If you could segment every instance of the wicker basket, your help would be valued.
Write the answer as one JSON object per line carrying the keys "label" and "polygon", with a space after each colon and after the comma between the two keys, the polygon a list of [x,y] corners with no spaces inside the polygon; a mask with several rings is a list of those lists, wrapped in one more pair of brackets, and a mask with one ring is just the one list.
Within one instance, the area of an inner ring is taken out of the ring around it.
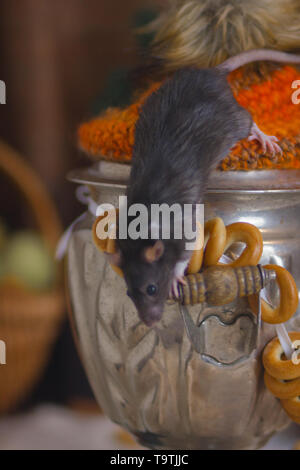
{"label": "wicker basket", "polygon": [[[52,345],[58,333],[64,311],[64,299],[59,272],[55,288],[46,292],[37,293],[17,285],[9,284],[0,286],[0,340],[4,341],[6,346],[6,364],[0,366],[0,414],[14,410],[20,402],[25,399],[39,379],[48,360]],[[37,176],[12,149],[0,141],[0,168],[15,184],[22,193],[34,214],[37,225],[45,241],[53,253],[61,232],[61,226],[55,209],[44,187]]]}

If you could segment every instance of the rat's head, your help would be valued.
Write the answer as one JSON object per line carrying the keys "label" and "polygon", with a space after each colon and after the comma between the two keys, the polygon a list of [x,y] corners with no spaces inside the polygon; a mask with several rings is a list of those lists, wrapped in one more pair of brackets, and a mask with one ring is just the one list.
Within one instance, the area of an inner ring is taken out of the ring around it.
{"label": "rat's head", "polygon": [[127,293],[134,303],[137,309],[140,318],[147,326],[151,326],[156,322],[160,320],[162,316],[165,302],[168,296],[172,280],[173,270],[168,261],[164,242],[160,240],[153,242],[147,241],[147,244],[141,243],[138,247],[136,243],[132,244],[134,248],[130,251],[130,246],[126,242],[126,249],[124,244],[120,243],[119,263],[123,271],[125,280],[128,288]]}

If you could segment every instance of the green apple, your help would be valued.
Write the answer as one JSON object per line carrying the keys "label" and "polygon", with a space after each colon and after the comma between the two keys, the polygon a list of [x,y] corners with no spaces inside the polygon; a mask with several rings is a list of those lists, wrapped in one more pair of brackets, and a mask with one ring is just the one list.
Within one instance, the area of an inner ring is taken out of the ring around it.
{"label": "green apple", "polygon": [[5,276],[17,278],[30,288],[41,290],[51,288],[55,279],[55,263],[43,241],[39,235],[31,231],[22,231],[13,235],[6,244],[5,251],[2,256],[3,258],[4,272]]}

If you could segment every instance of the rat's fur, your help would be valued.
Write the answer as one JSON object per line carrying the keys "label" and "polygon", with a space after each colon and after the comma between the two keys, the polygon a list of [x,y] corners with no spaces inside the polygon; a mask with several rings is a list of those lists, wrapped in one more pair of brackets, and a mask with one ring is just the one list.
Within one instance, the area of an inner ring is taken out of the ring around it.
{"label": "rat's fur", "polygon": [[[169,4],[157,19],[142,30],[156,32],[152,45],[152,56],[158,61],[165,71],[170,72],[186,66],[211,67],[218,65],[228,58],[249,50],[259,48],[268,48],[285,51],[300,52],[300,0],[169,0]],[[258,67],[252,64],[247,67]]]}
{"label": "rat's fur", "polygon": [[[300,51],[300,1],[294,0],[170,0],[171,5],[154,23],[142,29],[156,32],[152,47],[152,56],[160,66],[162,75],[172,75],[159,89],[148,98],[142,109],[136,128],[130,183],[128,191],[128,204],[142,203],[149,207],[153,203],[166,203],[195,204],[201,202],[210,170],[224,157],[238,140],[248,137],[253,121],[248,112],[237,104],[227,83],[224,69],[214,70],[206,69],[221,64],[227,59],[248,50],[264,48],[294,52]],[[150,241],[128,239],[118,241],[122,267],[130,295],[136,306],[141,319],[149,325],[160,319],[176,267],[186,255],[184,248],[185,240],[166,240],[164,254],[153,263],[146,262],[143,254]],[[158,288],[157,295],[151,298],[145,294],[148,283],[155,283]],[[257,67],[257,63],[246,66]]]}
{"label": "rat's fur", "polygon": [[[169,205],[178,204],[182,207],[186,204],[198,204],[202,202],[208,176],[210,171],[220,160],[224,158],[235,143],[249,135],[253,119],[246,110],[238,105],[227,82],[225,72],[214,70],[183,69],[178,71],[146,100],[136,127],[131,175],[128,190],[128,206],[138,203],[146,205],[165,203]],[[185,239],[174,240],[171,235],[171,240],[164,240],[164,253],[157,261],[150,263],[144,260],[144,250],[152,242],[148,240],[118,240],[122,261],[121,265],[130,295],[134,302],[142,320],[149,325],[160,319],[174,276],[175,265],[190,258],[191,252],[185,252]],[[157,288],[157,296],[151,297],[146,295],[148,284],[155,284]]]}
{"label": "rat's fur", "polygon": [[[252,120],[248,112],[237,103],[223,73],[216,74],[215,70],[200,70],[189,68],[179,70],[146,100],[137,123],[135,133],[135,141],[132,160],[132,169],[128,193],[128,204],[139,202],[146,204],[157,203],[165,203],[170,204],[181,198],[187,203],[195,203],[195,200],[201,201],[205,183],[211,167],[216,165],[216,159],[224,158],[232,146],[239,140],[248,137]],[[204,171],[201,175],[198,174],[199,164]],[[246,125],[244,129],[243,125],[246,119]]]}
{"label": "rat's fur", "polygon": [[[128,190],[128,206],[142,204],[150,209],[151,204],[166,204],[170,207],[174,204],[179,204],[182,208],[188,204],[194,206],[202,202],[209,174],[212,168],[229,153],[230,149],[239,141],[247,137],[259,140],[264,148],[270,147],[273,152],[281,150],[275,142],[277,137],[264,135],[259,129],[248,112],[237,103],[227,81],[227,73],[251,61],[271,59],[280,62],[290,62],[300,63],[300,56],[294,56],[271,50],[252,50],[229,59],[214,69],[183,68],[174,73],[171,78],[167,79],[158,90],[148,97],[142,108],[136,127],[131,172]],[[119,258],[130,295],[136,306],[141,319],[149,326],[160,319],[171,285],[176,295],[177,281],[182,282],[182,277],[191,253],[185,249],[186,238],[176,239],[172,233],[170,239],[161,241],[161,232],[158,241],[125,239],[117,241]]]}

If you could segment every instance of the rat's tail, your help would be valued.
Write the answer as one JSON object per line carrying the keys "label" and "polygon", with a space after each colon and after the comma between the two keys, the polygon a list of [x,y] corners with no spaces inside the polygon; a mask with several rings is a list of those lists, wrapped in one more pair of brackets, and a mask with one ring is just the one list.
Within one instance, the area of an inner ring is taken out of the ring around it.
{"label": "rat's tail", "polygon": [[268,49],[254,49],[239,54],[226,60],[226,61],[216,67],[217,70],[225,71],[229,73],[244,65],[257,61],[270,61],[284,63],[291,63],[300,64],[300,55],[291,54],[274,50]]}

